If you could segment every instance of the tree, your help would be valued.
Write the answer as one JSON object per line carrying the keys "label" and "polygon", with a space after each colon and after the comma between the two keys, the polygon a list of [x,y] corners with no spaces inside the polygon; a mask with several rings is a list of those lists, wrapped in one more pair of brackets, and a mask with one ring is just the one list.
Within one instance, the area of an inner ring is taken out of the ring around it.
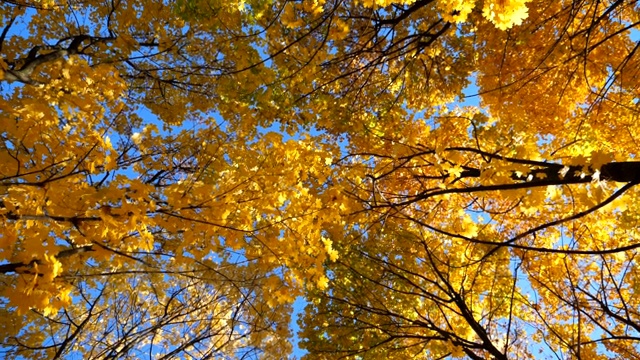
{"label": "tree", "polygon": [[[340,259],[327,267],[331,277],[329,289],[313,292],[303,323],[305,346],[314,356],[337,357],[407,358],[423,355],[427,358],[536,358],[544,356],[587,358],[638,357],[638,312],[635,257],[639,245],[635,231],[638,175],[635,129],[624,122],[637,117],[637,44],[628,31],[637,25],[637,3],[528,3],[529,17],[507,31],[496,31],[479,6],[467,14],[462,25],[434,41],[442,46],[399,55],[392,44],[378,50],[354,41],[351,50],[366,59],[354,78],[365,79],[387,75],[384,86],[370,87],[378,99],[390,98],[388,107],[374,101],[374,120],[358,144],[352,146],[340,163],[362,173],[346,190],[365,205],[359,227],[346,235]],[[417,2],[353,16],[353,22],[368,21],[372,24],[348,27],[378,31],[388,25],[395,33],[384,39],[414,39],[413,47],[423,35],[411,36],[423,20],[445,27],[425,14],[438,8],[431,2]],[[448,87],[433,85],[436,94],[419,91],[437,75],[457,85],[449,96],[456,96],[467,83],[452,81],[462,73],[464,78],[475,76],[482,108],[440,106],[438,92]],[[415,103],[415,98],[428,95],[436,98]],[[395,44],[409,50],[412,45],[396,40]],[[367,92],[358,88],[353,97]]]}
{"label": "tree", "polygon": [[[3,2],[1,42],[3,78],[0,183],[2,331],[0,335],[3,358],[64,358],[81,354],[90,358],[134,358],[151,355],[170,358],[191,356],[195,358],[277,356],[288,348],[290,302],[303,291],[299,282],[324,283],[322,264],[328,254],[307,214],[335,216],[314,184],[327,176],[326,162],[337,146],[319,146],[312,140],[285,141],[279,133],[257,134],[257,123],[243,118],[250,105],[241,99],[249,96],[232,72],[242,50],[241,25],[245,20],[238,19],[238,35],[223,26],[234,17],[220,18],[215,23],[187,23],[157,2],[36,2]],[[215,43],[222,45],[214,51],[203,51]],[[260,76],[269,77],[269,70],[260,68]]]}
{"label": "tree", "polygon": [[[309,302],[302,329],[309,356],[524,358],[542,353],[591,358],[612,356],[637,357],[638,319],[635,270],[637,203],[640,163],[636,163],[638,98],[638,44],[632,32],[640,20],[637,2],[539,1],[244,1],[182,0],[169,9],[162,3],[142,0],[127,2],[3,2],[0,62],[3,70],[0,179],[2,323],[0,337],[6,357],[62,358],[82,354],[90,358],[163,357],[279,357],[290,348],[288,326],[293,298],[304,294]],[[477,106],[459,106],[473,81],[481,101]]]}

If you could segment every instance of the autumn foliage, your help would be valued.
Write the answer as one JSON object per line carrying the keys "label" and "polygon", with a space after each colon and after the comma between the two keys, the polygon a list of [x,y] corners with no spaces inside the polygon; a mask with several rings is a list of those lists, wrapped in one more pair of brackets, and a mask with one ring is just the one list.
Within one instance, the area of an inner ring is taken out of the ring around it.
{"label": "autumn foliage", "polygon": [[640,5],[635,1],[462,0],[263,0],[97,1],[19,0],[0,3],[0,356],[7,358],[284,358],[292,351],[292,303],[302,296],[307,305],[298,322],[300,343],[308,358],[437,359],[640,358],[640,271],[636,265],[640,242],[640,162],[636,162],[640,135]]}

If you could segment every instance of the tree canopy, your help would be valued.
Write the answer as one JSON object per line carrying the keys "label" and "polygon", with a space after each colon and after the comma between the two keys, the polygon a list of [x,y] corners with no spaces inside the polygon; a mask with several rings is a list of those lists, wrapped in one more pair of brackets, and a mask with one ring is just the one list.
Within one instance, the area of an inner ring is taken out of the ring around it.
{"label": "tree canopy", "polygon": [[292,349],[292,301],[303,296],[307,305],[299,320],[301,345],[308,358],[437,359],[640,358],[640,270],[635,259],[640,247],[640,163],[637,159],[640,135],[640,5],[637,1],[463,0],[180,0],[172,3],[147,0],[14,0],[0,3],[0,354],[5,358],[195,358],[285,358]]}

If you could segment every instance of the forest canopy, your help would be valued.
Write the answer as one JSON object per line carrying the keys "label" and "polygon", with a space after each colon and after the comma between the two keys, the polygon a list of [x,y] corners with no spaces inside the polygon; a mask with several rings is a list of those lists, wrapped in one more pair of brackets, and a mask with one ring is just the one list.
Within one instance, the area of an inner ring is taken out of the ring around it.
{"label": "forest canopy", "polygon": [[[285,358],[298,345],[308,359],[439,359],[640,358],[640,274],[635,257],[640,247],[640,163],[637,159],[640,139],[640,6],[637,1],[463,0],[180,0],[172,3],[147,0],[13,0],[0,2],[0,355],[6,359],[219,358]],[[306,307],[298,320],[300,344],[294,344],[291,324],[294,300],[304,299]]]}

